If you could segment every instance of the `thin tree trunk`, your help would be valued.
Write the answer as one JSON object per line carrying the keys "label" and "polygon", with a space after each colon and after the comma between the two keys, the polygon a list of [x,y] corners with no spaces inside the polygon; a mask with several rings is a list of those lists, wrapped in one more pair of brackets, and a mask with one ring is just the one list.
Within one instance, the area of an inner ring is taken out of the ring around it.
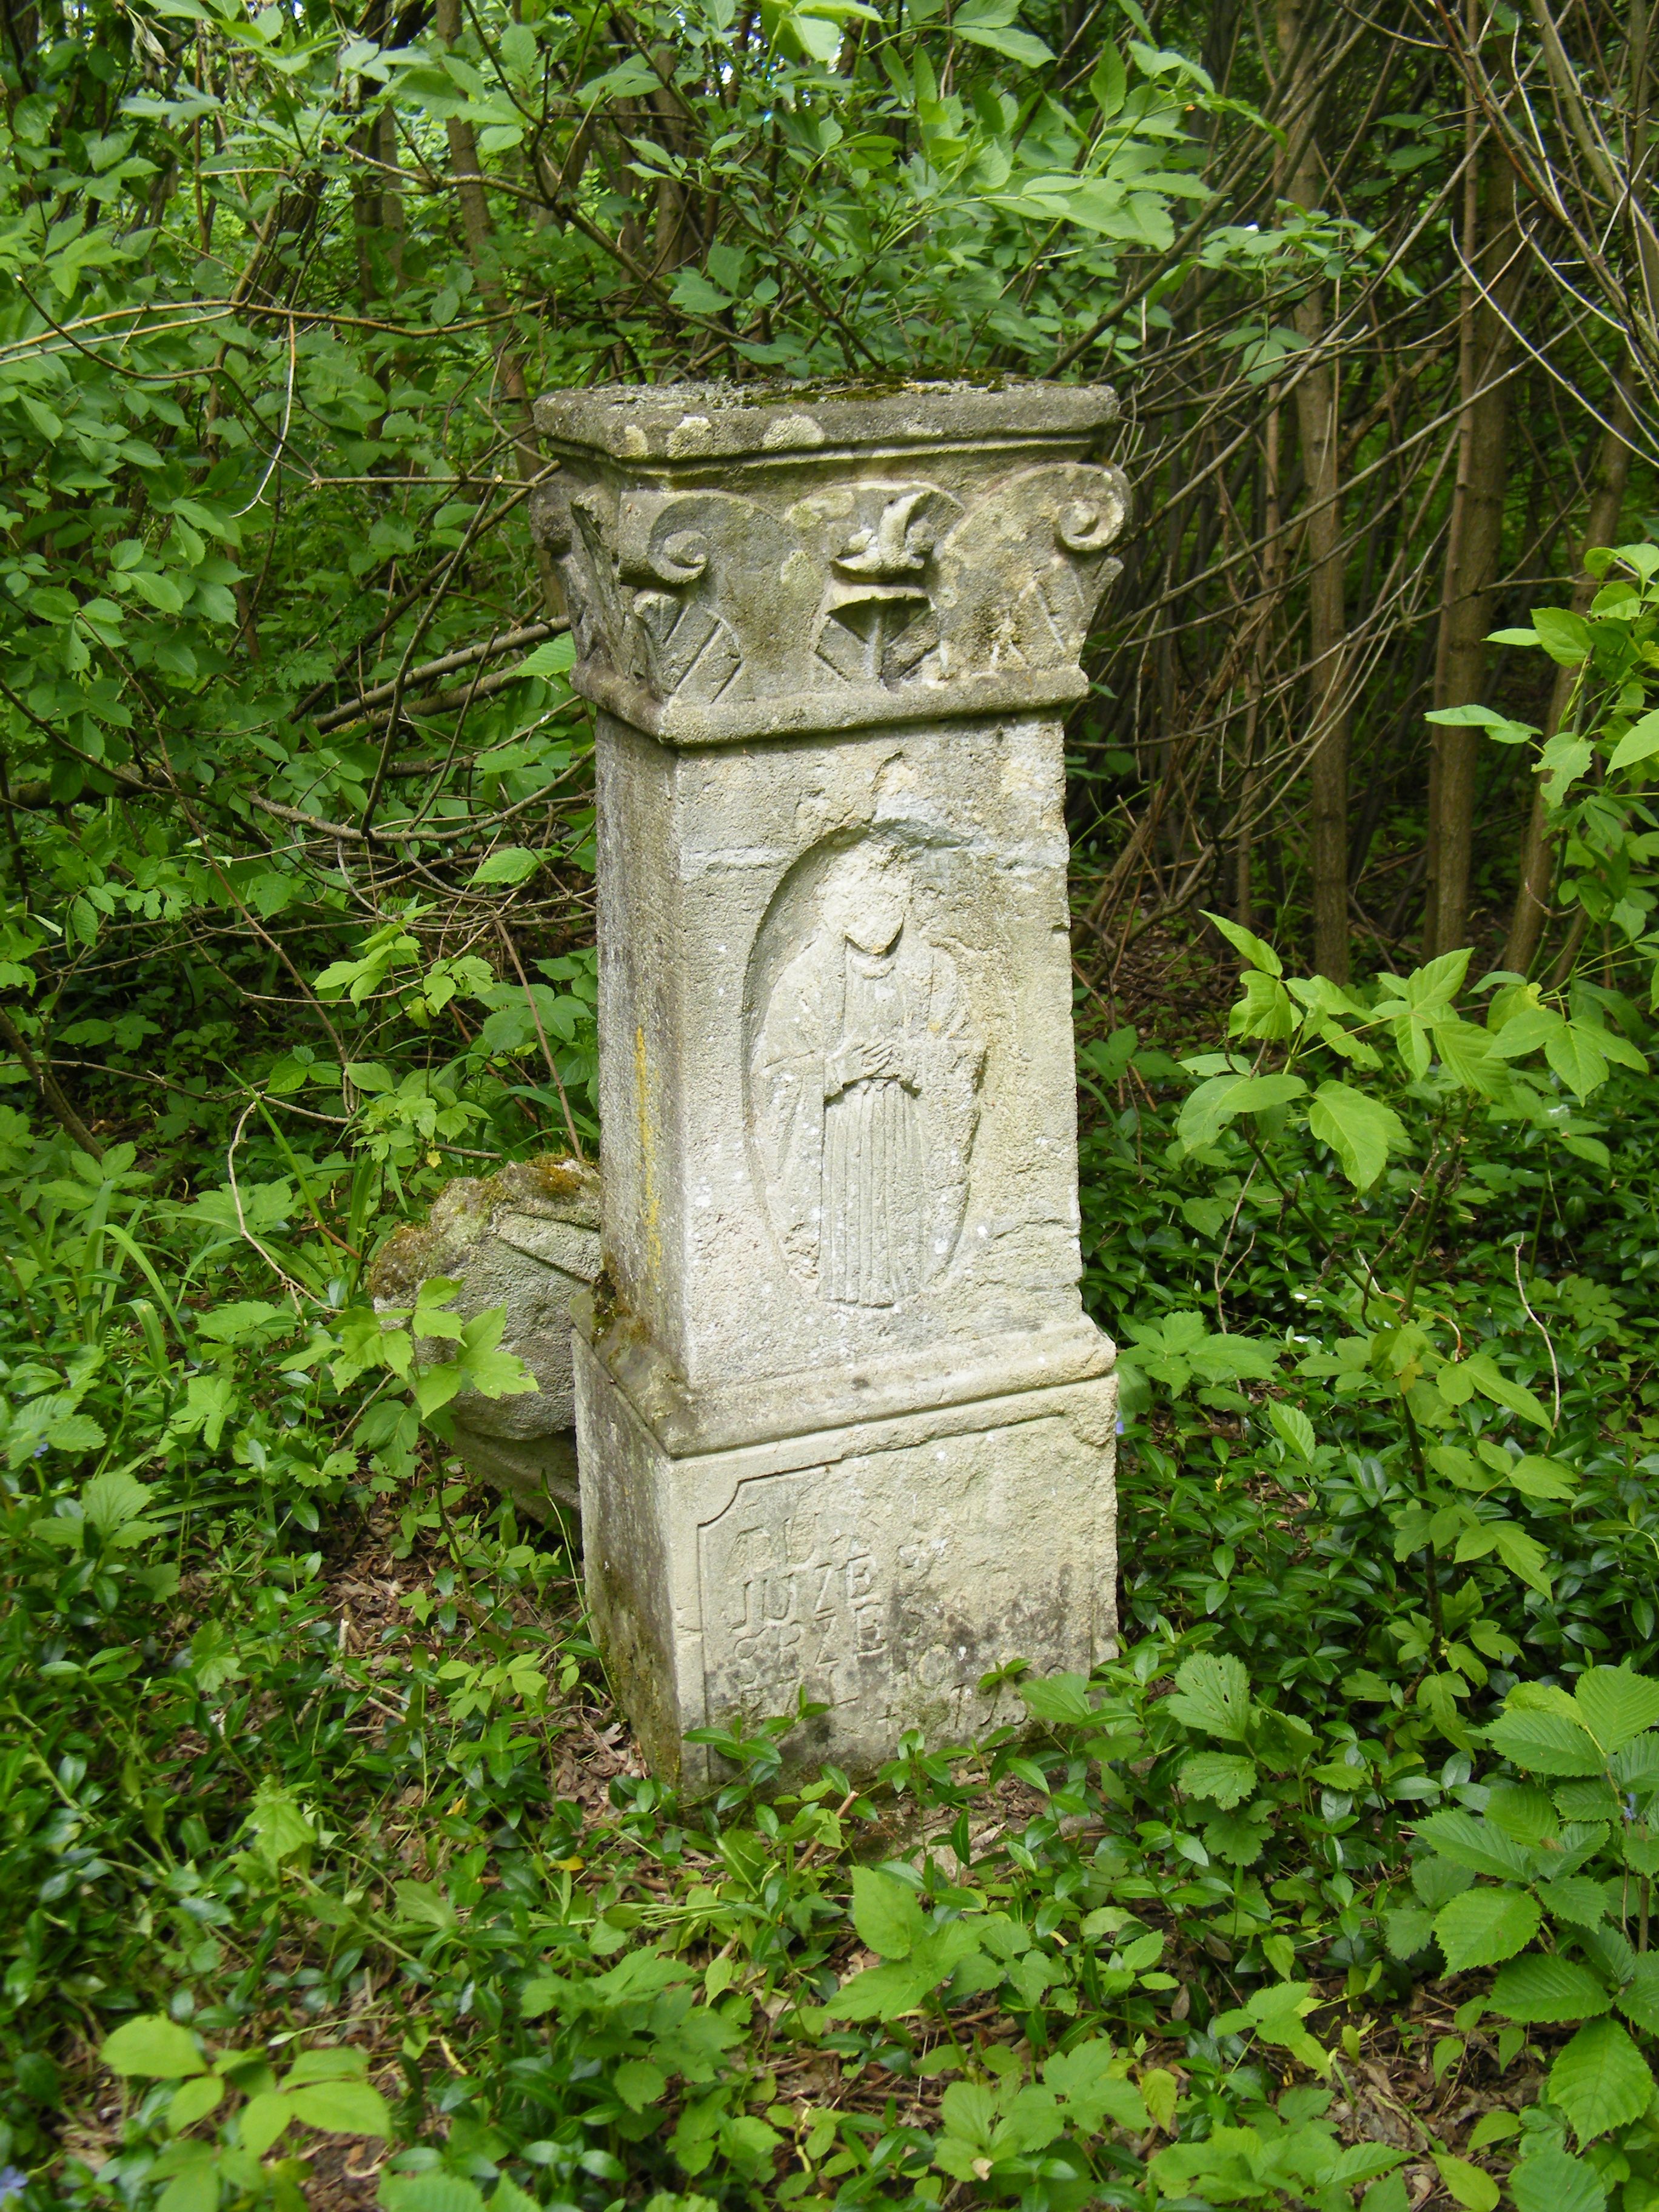
{"label": "thin tree trunk", "polygon": [[[1520,289],[1519,240],[1515,221],[1515,173],[1507,160],[1495,152],[1485,167],[1484,246],[1480,242],[1480,181],[1474,142],[1480,119],[1471,106],[1463,248],[1466,268],[1462,312],[1460,454],[1444,567],[1434,692],[1436,708],[1479,703],[1486,683],[1493,587],[1501,566],[1509,434],[1509,368],[1516,349],[1510,324]],[[1474,805],[1480,738],[1478,729],[1434,726],[1431,757],[1425,951],[1431,957],[1468,943]]]}
{"label": "thin tree trunk", "polygon": [[[1316,359],[1297,383],[1295,396],[1308,503],[1306,526],[1309,561],[1309,716],[1313,741],[1310,763],[1314,966],[1331,980],[1346,983],[1349,975],[1347,796],[1350,717],[1346,702],[1346,610],[1341,532],[1339,381],[1334,362]],[[1310,77],[1301,0],[1279,0],[1278,35],[1281,55],[1295,73],[1285,103],[1299,146],[1287,183],[1286,198],[1303,209],[1320,205],[1322,172],[1314,114],[1304,85]],[[1316,285],[1293,311],[1294,327],[1316,357],[1327,322],[1325,288]]]}
{"label": "thin tree trunk", "polygon": [[[1592,548],[1617,543],[1629,473],[1632,412],[1628,391],[1621,380],[1615,381],[1607,411],[1608,419],[1597,450],[1578,575],[1571,603],[1576,611],[1584,612],[1598,586],[1582,568],[1583,556]],[[1520,878],[1502,963],[1505,969],[1525,975],[1536,957],[1547,916],[1554,867],[1554,845],[1540,782],[1536,781],[1521,858]],[[1557,668],[1542,733],[1546,741],[1560,728],[1577,677],[1576,669],[1562,665]]]}
{"label": "thin tree trunk", "polygon": [[[452,116],[446,122],[451,163],[457,189],[468,257],[481,299],[490,313],[505,315],[507,305],[473,127],[465,117]],[[535,435],[529,391],[522,363],[509,342],[503,343],[499,356],[501,381],[518,423],[513,434],[518,474],[521,482],[532,482],[541,472],[542,462]],[[544,602],[550,617],[562,617],[563,601],[550,554],[538,544],[534,553]],[[452,46],[461,33],[461,0],[437,0],[434,26],[440,41]]]}

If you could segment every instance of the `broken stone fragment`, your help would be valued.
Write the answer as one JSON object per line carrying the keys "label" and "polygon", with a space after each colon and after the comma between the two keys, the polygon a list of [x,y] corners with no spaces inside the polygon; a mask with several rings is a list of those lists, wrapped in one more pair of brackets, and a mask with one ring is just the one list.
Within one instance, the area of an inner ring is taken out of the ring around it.
{"label": "broken stone fragment", "polygon": [[[507,1165],[489,1178],[457,1177],[439,1194],[424,1224],[409,1224],[395,1232],[375,1256],[369,1285],[378,1310],[412,1307],[422,1282],[437,1277],[458,1279],[462,1286],[450,1309],[465,1321],[499,1305],[507,1310],[501,1346],[523,1359],[537,1379],[537,1391],[496,1399],[465,1389],[450,1402],[458,1454],[470,1472],[502,1491],[521,1511],[574,1533],[577,1480],[569,1301],[591,1287],[599,1271],[599,1170],[592,1164],[550,1155]],[[424,1349],[441,1358],[442,1344],[434,1339]]]}

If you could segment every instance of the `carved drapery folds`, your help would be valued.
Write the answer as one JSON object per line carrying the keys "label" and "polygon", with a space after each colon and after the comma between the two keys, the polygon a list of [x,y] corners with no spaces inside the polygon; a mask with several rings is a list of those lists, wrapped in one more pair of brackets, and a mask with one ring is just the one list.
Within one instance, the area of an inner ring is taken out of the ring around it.
{"label": "carved drapery folds", "polygon": [[1060,706],[1083,693],[1079,659],[1097,600],[1121,566],[1107,554],[1127,513],[1122,474],[1089,456],[1115,410],[1109,392],[1030,386],[966,394],[984,428],[968,444],[957,424],[964,394],[926,386],[821,406],[711,387],[702,413],[678,415],[644,392],[556,395],[541,403],[538,421],[561,468],[535,501],[535,529],[557,564],[577,641],[577,688],[636,726],[676,744],[720,743],[765,733],[862,726],[943,714]]}

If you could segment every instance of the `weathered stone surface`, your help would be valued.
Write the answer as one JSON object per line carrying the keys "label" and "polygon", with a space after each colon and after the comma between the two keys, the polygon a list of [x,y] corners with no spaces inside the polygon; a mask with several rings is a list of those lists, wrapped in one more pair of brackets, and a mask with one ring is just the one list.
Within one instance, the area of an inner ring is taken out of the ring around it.
{"label": "weathered stone surface", "polygon": [[577,1479],[570,1310],[572,1295],[589,1289],[599,1270],[600,1183],[597,1169],[568,1158],[553,1157],[509,1165],[487,1179],[457,1178],[435,1200],[426,1224],[395,1233],[377,1255],[371,1278],[371,1292],[382,1305],[412,1305],[420,1283],[433,1277],[454,1278],[463,1285],[452,1309],[464,1319],[501,1304],[507,1308],[502,1344],[524,1359],[537,1378],[538,1391],[495,1400],[464,1389],[451,1402],[459,1455],[472,1472],[492,1482],[536,1517],[562,1523],[577,1510]]}
{"label": "weathered stone surface", "polygon": [[754,396],[708,388],[555,395],[537,417],[562,466],[538,523],[561,566],[579,640],[576,684],[599,703],[600,1020],[605,1270],[584,1318],[576,1373],[590,1604],[626,1703],[660,1765],[710,1781],[702,1754],[679,1764],[684,1730],[787,1710],[800,1683],[832,1706],[799,1747],[854,1767],[878,1762],[912,1720],[957,1735],[991,1717],[972,1685],[1004,1658],[1086,1668],[1112,1638],[1113,1347],[1081,1311],[1060,708],[1084,688],[1077,659],[1127,505],[1122,477],[1092,455],[1115,410],[1109,393],[1021,387]]}
{"label": "weathered stone surface", "polygon": [[712,386],[556,393],[538,402],[535,416],[545,443],[564,465],[535,507],[537,529],[558,564],[578,645],[578,688],[641,731],[685,745],[879,725],[944,714],[1020,712],[1073,702],[1086,688],[1077,660],[1098,591],[1118,568],[1105,553],[1125,519],[1128,490],[1121,472],[1081,458],[1116,413],[1111,393],[1085,387],[921,386],[813,399]]}
{"label": "weathered stone surface", "polygon": [[1085,1672],[1110,1650],[1115,1631],[1114,1376],[975,1401],[727,1449],[678,1456],[668,1454],[579,1335],[576,1348],[582,1428],[582,1504],[588,1596],[613,1682],[654,1769],[695,1794],[725,1779],[708,1747],[684,1743],[685,1731],[791,1711],[799,1691],[830,1709],[797,1729],[786,1745],[792,1766],[825,1759],[866,1775],[892,1756],[902,1730],[919,1727],[934,1746],[1026,1718],[1015,1692],[981,1692],[981,1677],[1015,1659],[1044,1671]]}

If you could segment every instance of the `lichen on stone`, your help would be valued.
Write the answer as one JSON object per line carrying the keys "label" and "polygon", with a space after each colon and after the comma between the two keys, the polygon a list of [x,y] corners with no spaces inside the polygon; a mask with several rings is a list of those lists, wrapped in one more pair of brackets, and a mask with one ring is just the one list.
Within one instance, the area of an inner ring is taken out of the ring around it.
{"label": "lichen on stone", "polygon": [[408,1223],[393,1231],[379,1250],[370,1268],[369,1286],[373,1297],[386,1304],[412,1304],[423,1279],[452,1273],[501,1211],[518,1211],[566,1221],[597,1232],[599,1227],[599,1169],[565,1154],[547,1153],[526,1161],[508,1162],[489,1177],[458,1176],[447,1184],[430,1206],[425,1223]]}

